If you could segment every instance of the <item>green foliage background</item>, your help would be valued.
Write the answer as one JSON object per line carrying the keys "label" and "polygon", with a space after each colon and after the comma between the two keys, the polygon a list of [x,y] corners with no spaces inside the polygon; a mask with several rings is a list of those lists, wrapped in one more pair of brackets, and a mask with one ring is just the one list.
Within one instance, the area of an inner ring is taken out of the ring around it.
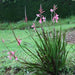
{"label": "green foliage background", "polygon": [[43,10],[45,10],[45,11],[44,15],[48,18],[46,19],[50,19],[50,10],[53,6],[53,4],[55,4],[59,7],[58,8],[57,12],[61,18],[65,18],[71,15],[74,15],[75,14],[75,10],[74,6],[75,8],[75,3],[71,0],[0,0],[0,21],[10,21],[8,22],[13,21],[18,21],[24,19],[25,5],[27,9],[27,12],[28,20],[32,20],[36,17],[36,13],[39,13],[39,10],[38,12],[40,4],[42,4]]}

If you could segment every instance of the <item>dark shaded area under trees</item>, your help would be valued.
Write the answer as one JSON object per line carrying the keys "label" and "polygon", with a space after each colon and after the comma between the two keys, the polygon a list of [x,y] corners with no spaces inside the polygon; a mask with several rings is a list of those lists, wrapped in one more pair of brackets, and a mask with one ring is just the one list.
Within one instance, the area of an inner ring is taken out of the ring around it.
{"label": "dark shaded area under trees", "polygon": [[25,12],[25,7],[26,5],[27,13],[28,20],[34,20],[36,16],[37,12],[38,13],[40,12],[38,11],[41,3],[44,11],[45,9],[45,11],[44,15],[48,18],[46,19],[50,19],[50,9],[53,8],[53,4],[56,4],[58,8],[57,12],[61,18],[65,18],[72,15],[75,15],[75,2],[71,0],[0,0],[0,21],[9,21],[7,22],[14,21],[18,21],[24,19],[25,14],[24,16]]}

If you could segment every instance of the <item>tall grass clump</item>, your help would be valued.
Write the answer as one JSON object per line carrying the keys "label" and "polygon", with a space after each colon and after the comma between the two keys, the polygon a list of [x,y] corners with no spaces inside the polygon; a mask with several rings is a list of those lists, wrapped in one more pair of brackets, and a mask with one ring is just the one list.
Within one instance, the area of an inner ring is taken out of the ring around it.
{"label": "tall grass clump", "polygon": [[[65,41],[65,32],[62,36],[61,32],[57,33],[59,32],[56,32],[56,37],[54,33],[53,32],[50,36],[50,33],[46,32],[46,34],[42,28],[42,33],[40,36],[40,34],[37,30],[36,32],[38,36],[39,40],[39,41],[36,41],[32,36],[32,38],[34,41],[37,47],[35,50],[36,50],[37,55],[34,57],[38,60],[35,62],[26,62],[28,61],[24,62],[24,63],[26,67],[26,69],[30,70],[31,71],[36,71],[38,74],[41,70],[41,74],[42,73],[46,75],[50,74],[53,75],[58,75],[63,72],[66,66],[65,66],[67,55],[68,53],[66,49],[67,43]],[[40,41],[40,43],[38,42]],[[35,56],[35,53],[34,54]]]}

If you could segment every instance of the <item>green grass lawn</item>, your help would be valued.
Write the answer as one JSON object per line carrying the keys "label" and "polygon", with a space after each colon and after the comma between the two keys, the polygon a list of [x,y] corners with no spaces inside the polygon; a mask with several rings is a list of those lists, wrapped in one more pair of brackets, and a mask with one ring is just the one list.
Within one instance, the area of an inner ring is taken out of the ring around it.
{"label": "green grass lawn", "polygon": [[[6,30],[11,29],[11,25],[12,25],[14,29],[27,29],[29,26],[30,28],[33,23],[33,21],[29,21],[26,23],[25,24],[24,20],[20,20],[22,21],[14,22],[9,22],[11,23],[8,22],[0,23],[0,28],[1,30],[8,29]],[[69,24],[67,25],[75,24],[75,16],[72,16],[68,17],[64,18],[66,19],[62,19],[60,18],[58,23],[54,24],[57,26],[58,25],[64,25]],[[46,23],[41,24],[44,26],[51,26],[52,21],[51,23],[51,21],[46,21]],[[39,21],[37,21],[35,22],[37,27],[39,27],[41,25],[37,22]]]}
{"label": "green grass lawn", "polygon": [[[17,43],[12,32],[12,30],[0,30],[0,68],[4,67],[8,67],[11,66],[12,67],[23,66],[23,65],[16,61],[14,59],[10,60],[7,58],[8,54],[6,53],[9,51],[16,51],[16,56],[19,58],[17,59],[21,58],[25,59],[29,61],[35,61],[25,53],[24,52]],[[28,30],[26,29],[22,30],[16,29],[14,31],[16,35],[16,37],[21,39],[22,41],[21,45],[23,46],[21,47],[25,47],[26,46],[30,48],[32,52],[35,52],[36,54],[35,49],[36,47],[34,42],[30,36],[31,34],[38,42],[38,39],[34,30],[32,29]],[[75,50],[72,49],[75,49],[75,44],[72,45],[68,44],[67,49],[67,50],[71,51],[70,52],[68,56],[67,63],[68,66],[69,62],[71,62],[70,65],[70,66],[74,66],[74,62],[73,64],[72,59],[75,63],[74,59],[75,60],[74,56],[75,58]],[[56,30],[59,30],[60,28],[60,25],[61,27],[63,31],[66,30],[67,30],[71,28],[75,28],[75,23],[73,23],[67,24],[65,20],[65,24],[61,24],[61,25],[60,24],[62,21],[61,22],[55,25]],[[48,26],[50,25],[46,26],[43,24],[45,30],[47,30],[52,31],[53,27],[52,25]],[[17,23],[12,23],[12,25],[15,29],[15,25],[18,29],[21,23],[23,26],[22,22],[19,22]],[[30,22],[28,22],[27,25],[32,25],[32,21]],[[4,39],[5,41],[5,43],[3,43],[1,39]],[[39,32],[41,31],[40,28],[38,28],[36,29],[40,31]],[[8,49],[4,46],[6,45],[9,49]],[[9,25],[8,28],[5,29],[11,28],[10,27]],[[3,69],[0,69],[1,72]],[[46,23],[49,24],[49,22]],[[37,24],[39,25],[38,22]]]}

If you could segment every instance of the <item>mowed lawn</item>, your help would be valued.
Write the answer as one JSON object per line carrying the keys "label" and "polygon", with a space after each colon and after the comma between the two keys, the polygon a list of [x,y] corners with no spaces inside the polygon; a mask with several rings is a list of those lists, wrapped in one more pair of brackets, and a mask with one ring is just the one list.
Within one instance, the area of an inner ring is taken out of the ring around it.
{"label": "mowed lawn", "polygon": [[[10,60],[7,58],[8,54],[6,53],[9,51],[16,51],[16,53],[15,53],[19,60],[21,58],[26,60],[29,61],[35,61],[30,57],[28,57],[30,56],[26,54],[20,47],[19,45],[18,47],[18,44],[15,39],[14,34],[13,36],[12,30],[0,30],[0,68],[3,67],[7,67],[12,66],[10,67],[22,66],[22,64],[21,64],[15,60],[14,59]],[[23,30],[15,29],[14,31],[17,38],[21,39],[22,40],[21,44],[24,49],[25,45],[27,47],[34,53],[35,52],[36,54],[35,50],[36,46],[34,42],[31,37],[31,36],[34,37],[38,42],[39,40],[36,34],[36,33],[33,29],[27,30],[28,29]],[[75,60],[74,56],[75,58],[75,50],[73,50],[73,47],[75,49],[75,45],[73,44],[74,45],[70,44],[72,45],[68,44],[67,49],[67,50],[71,51],[70,52],[68,56],[67,62],[69,64],[68,62],[72,62],[72,58],[71,60],[72,56],[74,59]],[[63,24],[65,25],[61,25],[61,27],[63,31],[66,30],[71,29],[69,28],[74,28],[75,26],[75,24]],[[52,31],[53,30],[53,26],[47,26],[49,27],[44,27],[45,30]],[[55,27],[57,31],[58,30],[60,29],[60,25],[56,25]],[[41,29],[39,28],[36,29],[40,32],[41,32]],[[5,42],[3,44],[2,40],[3,38]],[[72,67],[73,65],[73,63],[71,63]],[[27,51],[26,49],[25,51]],[[9,48],[6,48],[7,47]]]}
{"label": "mowed lawn", "polygon": [[[15,53],[19,60],[19,58],[23,58],[24,59],[25,58],[26,59],[26,58],[29,59],[29,57],[27,56],[27,54],[20,48],[20,46],[18,46],[18,43],[16,42],[16,40],[13,35],[11,30],[4,30],[2,31],[2,30],[0,31],[0,56],[1,58],[0,58],[0,62],[2,62],[2,63],[0,63],[0,68],[1,66],[5,66],[6,65],[6,66],[9,66],[12,65],[13,66],[15,64],[15,65],[18,65],[18,64],[16,64],[15,60],[12,59],[12,60],[10,60],[6,56],[8,56],[8,54],[7,53],[8,51],[17,51]],[[21,39],[22,41],[21,44],[23,48],[26,46],[30,47],[31,49],[34,48],[33,46],[35,45],[33,45],[33,40],[31,39],[31,37],[30,37],[30,33],[26,32],[25,30],[14,30],[14,32],[15,32],[16,36],[18,39]],[[3,44],[2,39],[4,39],[5,42]],[[4,58],[3,56],[5,56]],[[7,48],[7,47],[9,47]],[[34,36],[34,35],[33,35]],[[34,50],[33,51],[34,51]],[[13,60],[13,61],[12,60]]]}

